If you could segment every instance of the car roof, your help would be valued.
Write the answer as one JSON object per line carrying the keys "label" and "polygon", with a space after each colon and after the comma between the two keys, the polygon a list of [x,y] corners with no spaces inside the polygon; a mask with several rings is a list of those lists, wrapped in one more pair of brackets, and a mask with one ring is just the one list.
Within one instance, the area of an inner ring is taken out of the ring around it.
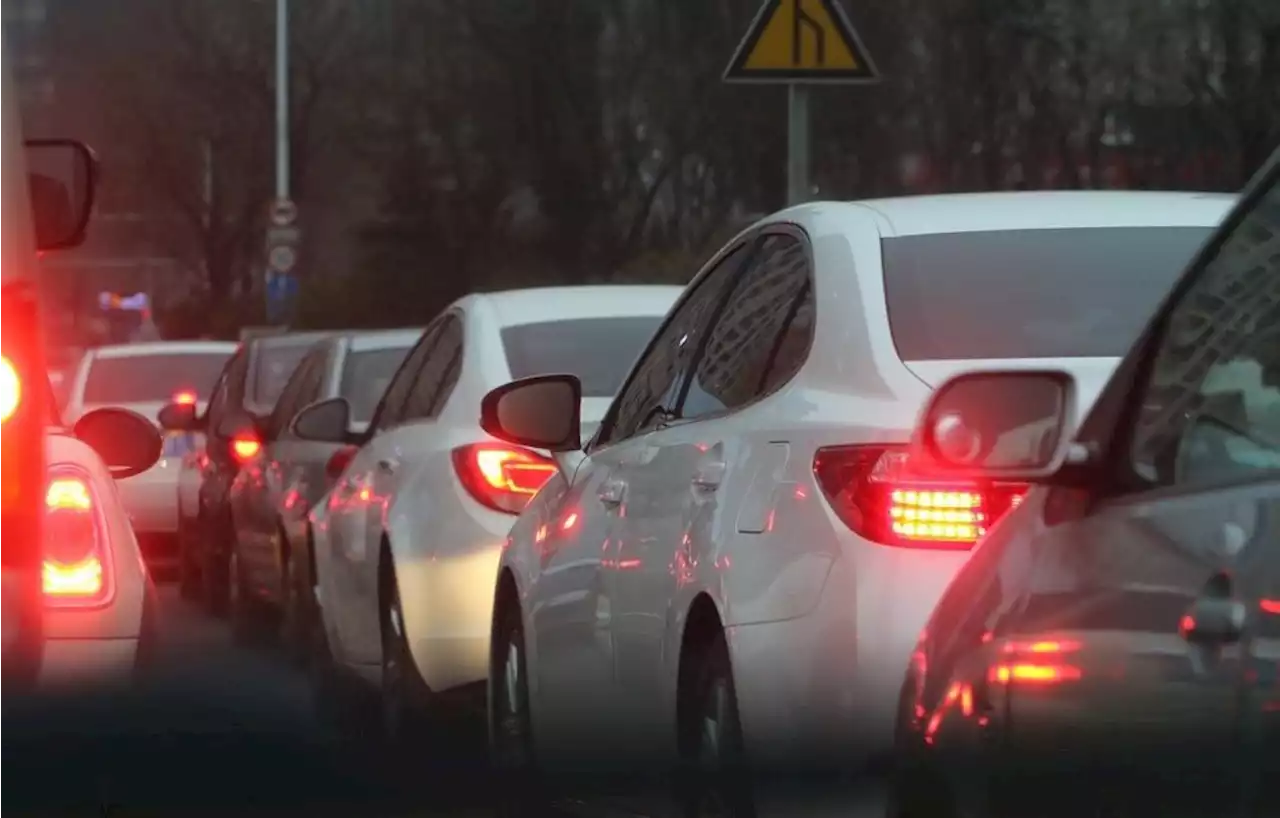
{"label": "car roof", "polygon": [[784,214],[845,216],[849,218],[863,217],[869,212],[876,216],[883,236],[903,236],[1020,229],[1070,229],[1116,227],[1213,227],[1220,223],[1238,198],[1234,194],[1213,193],[1128,191],[1020,191],[1010,192],[923,195],[801,205],[771,216],[768,221],[786,220]]}
{"label": "car roof", "polygon": [[472,295],[458,302],[465,306],[468,301],[482,301],[496,318],[500,326],[507,326],[579,318],[608,318],[632,316],[664,316],[685,288],[679,285],[583,285],[518,289]]}
{"label": "car roof", "polygon": [[135,357],[182,354],[211,354],[220,353],[229,356],[235,353],[238,345],[233,342],[205,341],[185,341],[174,341],[143,342],[100,346],[91,350],[93,356],[101,358],[112,358]]}
{"label": "car roof", "polygon": [[356,352],[406,348],[415,344],[423,332],[423,328],[419,327],[351,333],[347,336],[351,351]]}

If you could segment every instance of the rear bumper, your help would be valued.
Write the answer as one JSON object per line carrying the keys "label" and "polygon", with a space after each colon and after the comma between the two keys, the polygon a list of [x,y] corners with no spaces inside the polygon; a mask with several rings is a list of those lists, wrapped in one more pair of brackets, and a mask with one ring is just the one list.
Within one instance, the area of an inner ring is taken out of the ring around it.
{"label": "rear bumper", "polygon": [[104,684],[124,684],[132,680],[136,670],[140,639],[136,638],[106,639],[76,638],[72,639],[50,639],[46,641],[40,676],[40,688],[52,688],[81,684],[97,686]]}

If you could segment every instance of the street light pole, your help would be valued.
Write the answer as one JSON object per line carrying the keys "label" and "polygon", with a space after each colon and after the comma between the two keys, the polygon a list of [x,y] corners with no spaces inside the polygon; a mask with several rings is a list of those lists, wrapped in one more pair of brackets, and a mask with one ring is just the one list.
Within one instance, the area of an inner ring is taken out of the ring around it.
{"label": "street light pole", "polygon": [[288,0],[276,0],[276,51],[275,55],[276,119],[276,196],[280,201],[289,198],[289,94],[288,49]]}

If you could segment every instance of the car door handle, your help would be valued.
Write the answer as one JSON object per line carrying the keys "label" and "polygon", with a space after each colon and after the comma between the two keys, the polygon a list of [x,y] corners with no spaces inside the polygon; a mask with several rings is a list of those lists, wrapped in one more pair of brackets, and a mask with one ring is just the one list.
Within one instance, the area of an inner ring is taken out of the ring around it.
{"label": "car door handle", "polygon": [[617,478],[610,478],[604,482],[599,491],[598,496],[601,503],[608,507],[617,507],[623,502],[626,492],[626,482]]}
{"label": "car door handle", "polygon": [[726,466],[723,461],[716,460],[705,462],[698,467],[692,478],[692,484],[697,489],[705,491],[714,491],[719,487],[723,479]]}
{"label": "car door handle", "polygon": [[394,458],[385,458],[378,461],[378,466],[381,471],[391,474],[395,473],[399,466],[399,460]]}
{"label": "car door handle", "polygon": [[1200,597],[1182,619],[1179,626],[1180,634],[1188,643],[1199,646],[1209,646],[1233,644],[1241,639],[1247,619],[1246,605],[1236,599],[1217,597]]}

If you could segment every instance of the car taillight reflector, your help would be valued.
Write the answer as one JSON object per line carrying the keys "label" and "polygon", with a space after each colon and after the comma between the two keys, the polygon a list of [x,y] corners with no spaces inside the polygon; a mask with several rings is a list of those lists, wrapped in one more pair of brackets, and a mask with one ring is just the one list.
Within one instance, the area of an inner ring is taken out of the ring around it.
{"label": "car taillight reflector", "polygon": [[22,395],[22,384],[16,369],[8,357],[0,355],[0,422],[7,422],[15,413],[21,401]]}
{"label": "car taillight reflector", "polygon": [[556,472],[556,466],[552,460],[531,450],[501,445],[473,444],[455,449],[453,453],[454,466],[460,481],[472,497],[488,508],[512,514],[519,514],[529,501]]}
{"label": "car taillight reflector", "polygon": [[909,467],[904,449],[886,446],[842,446],[819,449],[814,460],[815,479],[838,517],[860,536],[877,543],[895,546],[968,550],[996,520],[1019,502],[1026,486],[966,483],[915,472]]}
{"label": "car taillight reflector", "polygon": [[104,527],[88,479],[77,474],[54,472],[48,484],[45,496],[45,520],[43,550],[42,582],[46,603],[55,606],[94,606],[106,603],[111,593],[108,559],[105,547]]}

